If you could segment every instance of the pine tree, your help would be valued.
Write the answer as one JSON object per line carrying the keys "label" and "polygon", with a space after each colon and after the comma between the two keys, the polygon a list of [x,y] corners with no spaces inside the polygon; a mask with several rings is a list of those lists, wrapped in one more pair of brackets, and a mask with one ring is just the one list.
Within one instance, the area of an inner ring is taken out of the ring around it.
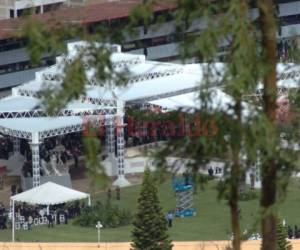
{"label": "pine tree", "polygon": [[277,242],[276,240],[277,248],[276,250],[290,250],[292,249],[292,245],[290,243],[287,239],[287,230],[285,226],[283,225],[282,220],[278,218],[277,221],[276,232]]}
{"label": "pine tree", "polygon": [[133,223],[134,227],[132,234],[132,249],[137,250],[167,250],[172,249],[172,245],[167,232],[167,223],[158,199],[157,190],[153,178],[149,169],[146,169],[144,175],[141,192],[138,201],[138,209]]}

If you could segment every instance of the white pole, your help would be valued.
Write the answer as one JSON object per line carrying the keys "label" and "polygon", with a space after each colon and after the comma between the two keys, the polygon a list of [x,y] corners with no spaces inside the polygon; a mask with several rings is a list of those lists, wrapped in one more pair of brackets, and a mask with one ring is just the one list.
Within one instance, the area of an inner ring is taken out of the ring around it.
{"label": "white pole", "polygon": [[100,245],[99,246],[100,243],[100,230],[102,227],[102,225],[100,221],[98,221],[96,227],[98,231],[98,248]]}
{"label": "white pole", "polygon": [[12,211],[12,242],[15,242],[15,203],[13,199],[12,204],[13,206]]}
{"label": "white pole", "polygon": [[91,198],[89,194],[88,199],[88,206],[91,206]]}

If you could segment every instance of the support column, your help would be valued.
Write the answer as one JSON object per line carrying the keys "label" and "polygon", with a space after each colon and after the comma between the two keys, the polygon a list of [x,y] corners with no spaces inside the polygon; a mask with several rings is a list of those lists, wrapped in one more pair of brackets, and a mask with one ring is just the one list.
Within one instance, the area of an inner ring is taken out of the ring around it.
{"label": "support column", "polygon": [[34,133],[36,134],[32,134],[32,141],[31,145],[32,155],[32,173],[33,187],[36,187],[40,185],[40,162],[39,145],[40,145],[38,133]]}
{"label": "support column", "polygon": [[106,151],[109,156],[115,156],[115,136],[114,132],[115,128],[114,123],[114,118],[112,117],[108,117],[110,118],[104,118],[107,120],[106,131]]}
{"label": "support column", "polygon": [[13,149],[14,153],[20,153],[20,139],[15,137],[11,138],[13,139]]}
{"label": "support column", "polygon": [[117,180],[112,185],[122,187],[130,185],[129,181],[125,178],[125,172],[124,151],[125,146],[124,139],[124,103],[118,101],[117,123],[117,169],[118,173]]}

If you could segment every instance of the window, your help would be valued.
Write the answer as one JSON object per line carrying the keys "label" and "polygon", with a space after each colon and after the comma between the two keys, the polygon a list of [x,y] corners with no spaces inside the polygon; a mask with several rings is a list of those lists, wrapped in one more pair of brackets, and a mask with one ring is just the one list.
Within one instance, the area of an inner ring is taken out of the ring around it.
{"label": "window", "polygon": [[10,9],[10,18],[14,18],[14,10],[12,9]]}
{"label": "window", "polygon": [[1,65],[0,68],[0,74],[4,74],[16,72],[24,70],[26,70],[41,67],[49,66],[55,64],[55,59],[53,58],[43,58],[40,63],[36,65],[32,65],[29,61],[20,62],[12,64],[5,65]]}
{"label": "window", "polygon": [[300,23],[300,14],[296,14],[298,15],[292,15],[280,17],[280,24],[281,26],[285,26],[289,25],[296,24]]}

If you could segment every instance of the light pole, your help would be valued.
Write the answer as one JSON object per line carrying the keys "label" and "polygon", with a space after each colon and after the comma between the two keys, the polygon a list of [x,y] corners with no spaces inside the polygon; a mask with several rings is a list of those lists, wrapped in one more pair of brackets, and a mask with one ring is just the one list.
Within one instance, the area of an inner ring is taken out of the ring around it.
{"label": "light pole", "polygon": [[100,221],[98,221],[96,226],[98,233],[98,246],[100,242],[100,230],[103,226]]}

